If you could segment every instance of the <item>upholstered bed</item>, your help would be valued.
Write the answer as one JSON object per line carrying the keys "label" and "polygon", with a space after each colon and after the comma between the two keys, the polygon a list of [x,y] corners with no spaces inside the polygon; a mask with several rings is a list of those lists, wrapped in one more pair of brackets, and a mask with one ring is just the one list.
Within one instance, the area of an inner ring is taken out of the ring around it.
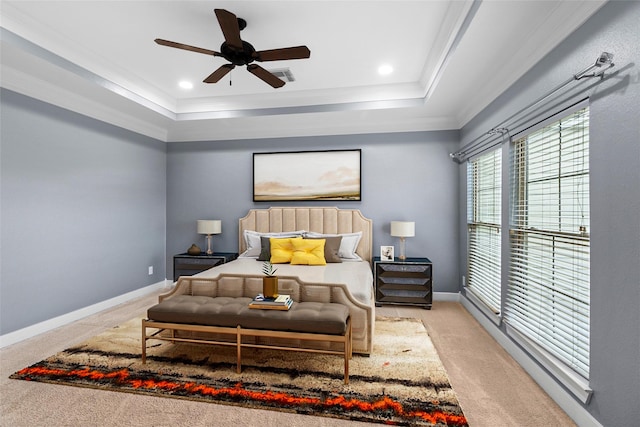
{"label": "upholstered bed", "polygon": [[277,233],[281,235],[291,232],[304,232],[305,236],[320,238],[333,235],[342,236],[339,254],[341,258],[339,262],[328,262],[324,265],[292,265],[287,263],[275,264],[281,293],[293,293],[295,297],[305,301],[338,302],[347,306],[350,312],[352,324],[353,353],[371,354],[374,330],[375,302],[371,265],[372,249],[372,221],[364,217],[358,209],[339,209],[335,207],[274,207],[266,209],[258,209],[250,210],[247,215],[239,220],[239,249],[240,257],[236,260],[199,273],[191,278],[205,281],[222,277],[241,277],[261,280],[263,263],[259,258],[259,247],[257,251],[255,245],[265,233]]}

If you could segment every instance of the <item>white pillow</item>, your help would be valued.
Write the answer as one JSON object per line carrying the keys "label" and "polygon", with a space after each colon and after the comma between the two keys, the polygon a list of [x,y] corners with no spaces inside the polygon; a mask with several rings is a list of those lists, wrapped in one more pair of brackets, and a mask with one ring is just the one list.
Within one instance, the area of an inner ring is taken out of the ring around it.
{"label": "white pillow", "polygon": [[244,230],[244,238],[246,247],[246,251],[241,255],[244,257],[259,257],[261,250],[261,236],[276,237],[292,237],[301,236],[306,232],[302,230],[286,232],[272,232],[264,233],[248,230]]}
{"label": "white pillow", "polygon": [[340,246],[338,253],[339,257],[346,260],[361,260],[360,256],[355,252],[362,237],[362,232],[360,232],[340,234],[324,234],[313,232],[307,232],[305,236],[320,238],[324,237],[328,237],[341,236],[342,238]]}

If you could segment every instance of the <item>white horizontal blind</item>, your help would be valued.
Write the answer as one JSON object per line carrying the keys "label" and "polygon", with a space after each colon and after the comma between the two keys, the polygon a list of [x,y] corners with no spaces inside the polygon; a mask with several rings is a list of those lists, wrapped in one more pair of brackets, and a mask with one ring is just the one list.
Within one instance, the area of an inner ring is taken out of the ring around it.
{"label": "white horizontal blind", "polygon": [[501,213],[501,149],[496,149],[469,162],[467,168],[468,226],[468,274],[467,287],[496,314],[500,313],[501,305],[501,239],[500,235]]}
{"label": "white horizontal blind", "polygon": [[510,233],[510,270],[505,315],[505,320],[514,328],[533,340],[585,378],[589,377],[590,257],[589,217],[589,112],[586,108],[514,142],[512,154],[511,182],[512,186]]}

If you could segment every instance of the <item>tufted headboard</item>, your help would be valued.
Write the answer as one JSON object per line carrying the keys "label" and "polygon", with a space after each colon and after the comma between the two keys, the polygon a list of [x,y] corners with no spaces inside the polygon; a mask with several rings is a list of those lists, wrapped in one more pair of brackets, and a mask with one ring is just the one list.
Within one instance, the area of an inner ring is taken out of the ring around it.
{"label": "tufted headboard", "polygon": [[266,209],[251,209],[245,217],[239,219],[239,253],[246,251],[246,243],[243,238],[244,229],[259,232],[277,232],[303,230],[329,234],[335,234],[350,233],[362,231],[362,237],[356,251],[361,258],[371,263],[372,257],[372,220],[364,217],[358,209],[340,209],[336,207],[273,207]]}

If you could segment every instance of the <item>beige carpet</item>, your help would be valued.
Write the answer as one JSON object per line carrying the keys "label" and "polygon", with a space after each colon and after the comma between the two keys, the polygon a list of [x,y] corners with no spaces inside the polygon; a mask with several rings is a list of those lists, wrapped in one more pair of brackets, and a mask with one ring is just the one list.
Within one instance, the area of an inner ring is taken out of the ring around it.
{"label": "beige carpet", "polygon": [[154,341],[148,342],[147,363],[143,365],[140,355],[141,318],[136,318],[17,372],[11,378],[33,381],[194,400],[379,423],[424,426],[467,425],[440,359],[422,323],[416,319],[383,317],[375,320],[376,339],[371,357],[355,356],[350,362],[350,384],[343,383],[343,359],[337,356],[261,349],[248,349],[243,352],[243,371],[238,374],[235,369],[235,348]]}

